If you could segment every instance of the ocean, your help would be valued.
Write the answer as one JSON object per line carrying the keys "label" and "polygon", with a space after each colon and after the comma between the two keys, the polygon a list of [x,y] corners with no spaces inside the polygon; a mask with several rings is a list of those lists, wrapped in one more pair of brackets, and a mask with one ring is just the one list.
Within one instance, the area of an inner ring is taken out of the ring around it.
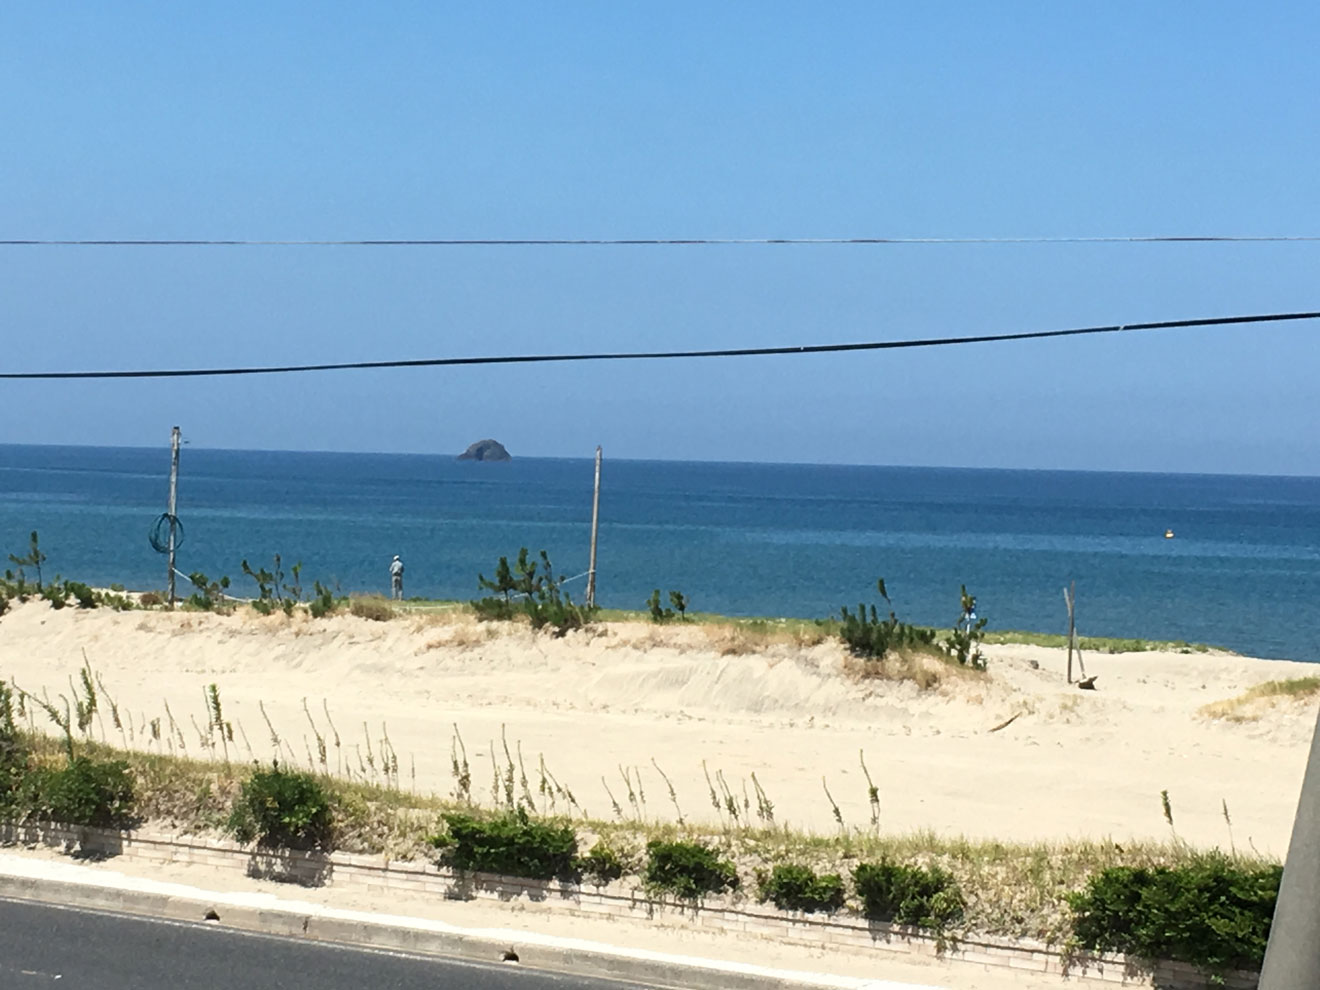
{"label": "ocean", "polygon": [[[607,460],[603,466],[597,600],[604,606],[640,609],[653,588],[682,590],[696,610],[744,616],[825,617],[876,598],[875,581],[883,576],[898,616],[911,622],[947,626],[958,616],[960,584],[974,594],[990,628],[1061,632],[1067,627],[1062,587],[1075,580],[1081,634],[1204,642],[1261,657],[1320,660],[1320,478]],[[258,568],[279,552],[286,566],[301,561],[304,587],[316,580],[350,591],[388,591],[388,564],[397,552],[406,563],[406,595],[458,599],[478,596],[477,573],[492,575],[499,556],[544,549],[579,600],[588,563],[593,461],[518,457],[510,463],[460,462],[449,456],[208,450],[183,447],[178,493],[184,537],[177,556],[180,571],[230,576],[239,595],[256,592],[240,570],[244,557]],[[0,553],[25,553],[29,531],[38,530],[48,572],[98,585],[164,588],[166,560],[149,546],[148,532],[168,500],[169,450],[161,449],[0,445]]]}

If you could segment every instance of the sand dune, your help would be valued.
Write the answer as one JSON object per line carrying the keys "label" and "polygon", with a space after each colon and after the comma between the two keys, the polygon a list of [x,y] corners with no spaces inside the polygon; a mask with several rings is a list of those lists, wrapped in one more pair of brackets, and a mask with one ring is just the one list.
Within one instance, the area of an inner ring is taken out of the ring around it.
{"label": "sand dune", "polygon": [[[315,746],[303,701],[324,734],[326,705],[345,744],[331,759],[357,770],[386,733],[398,755],[403,786],[450,793],[452,724],[457,722],[467,746],[476,798],[491,794],[491,746],[502,764],[501,728],[532,770],[540,756],[592,815],[612,814],[602,776],[621,804],[626,793],[620,768],[639,768],[648,817],[673,818],[676,812],[652,760],[670,776],[685,817],[717,821],[701,764],[722,775],[739,799],[753,771],[774,804],[776,822],[827,832],[836,828],[822,776],[849,825],[866,826],[870,814],[859,751],[880,790],[882,826],[1013,840],[1168,836],[1158,795],[1169,790],[1178,836],[1201,845],[1229,844],[1222,802],[1231,809],[1234,842],[1279,855],[1285,851],[1316,710],[1314,702],[1279,701],[1253,721],[1208,721],[1197,710],[1267,680],[1312,674],[1312,665],[1211,654],[1143,653],[1086,657],[1099,690],[1085,693],[1065,684],[1063,651],[1027,646],[990,646],[988,676],[948,676],[926,691],[911,682],[855,678],[839,644],[771,643],[741,654],[706,627],[615,624],[558,640],[520,628],[482,626],[469,619],[398,619],[384,624],[342,615],[329,620],[188,613],[55,611],[31,602],[0,617],[0,676],[36,693],[66,694],[85,654],[122,711],[132,713],[136,746],[145,743],[139,729],[170,706],[191,755],[202,755],[192,721],[204,726],[203,689],[217,683],[226,712],[261,760],[274,754],[258,701],[301,763]],[[237,740],[230,757],[247,759],[248,749]],[[95,730],[115,742],[120,736],[108,724]],[[1011,726],[988,731],[1016,714]]]}

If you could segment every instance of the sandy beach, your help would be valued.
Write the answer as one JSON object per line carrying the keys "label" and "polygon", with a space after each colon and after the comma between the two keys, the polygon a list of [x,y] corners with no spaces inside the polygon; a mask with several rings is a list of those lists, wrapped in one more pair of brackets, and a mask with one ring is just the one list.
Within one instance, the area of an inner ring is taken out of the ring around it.
{"label": "sandy beach", "polygon": [[[67,695],[85,657],[133,729],[132,746],[163,749],[144,728],[169,706],[191,756],[223,757],[201,748],[194,724],[206,726],[203,690],[214,682],[237,734],[228,757],[269,759],[276,753],[259,702],[287,747],[304,765],[316,746],[303,702],[328,738],[327,707],[344,744],[327,758],[357,776],[385,734],[398,755],[401,787],[452,794],[451,745],[456,723],[468,748],[475,799],[491,801],[491,745],[503,765],[502,728],[514,753],[520,745],[530,777],[540,758],[592,817],[613,817],[611,797],[633,816],[621,768],[640,784],[638,807],[647,818],[672,819],[678,815],[656,766],[669,776],[686,819],[718,822],[702,766],[740,799],[753,774],[773,803],[775,823],[827,833],[838,829],[822,778],[849,828],[869,826],[870,810],[860,752],[879,791],[881,828],[1013,841],[1169,837],[1159,792],[1169,791],[1177,836],[1196,845],[1253,847],[1264,854],[1285,854],[1317,703],[1281,699],[1246,709],[1246,720],[1209,719],[1199,710],[1269,680],[1315,675],[1314,665],[1217,654],[1153,652],[1086,656],[1087,673],[1099,675],[1093,693],[1065,684],[1063,650],[1014,645],[987,647],[988,674],[952,670],[925,690],[908,680],[858,679],[840,643],[750,642],[705,625],[614,623],[556,640],[520,627],[481,625],[466,616],[403,617],[380,623],[345,615],[317,621],[304,616],[54,610],[34,601],[0,616],[0,676],[35,694]],[[92,736],[116,743],[122,738],[105,711]]]}

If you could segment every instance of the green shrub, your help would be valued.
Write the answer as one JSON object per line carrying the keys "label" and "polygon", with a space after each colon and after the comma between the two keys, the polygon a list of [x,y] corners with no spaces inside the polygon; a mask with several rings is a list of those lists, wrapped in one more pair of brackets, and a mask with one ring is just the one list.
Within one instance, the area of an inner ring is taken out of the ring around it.
{"label": "green shrub", "polygon": [[29,755],[28,750],[14,720],[13,692],[4,681],[0,679],[0,818],[13,811],[20,785],[28,770]]}
{"label": "green shrub", "polygon": [[40,596],[50,604],[52,608],[58,610],[64,608],[69,597],[65,587],[58,578],[44,585],[40,590]]}
{"label": "green shrub", "polygon": [[844,882],[838,874],[819,875],[808,866],[783,864],[775,866],[769,875],[763,875],[758,879],[760,901],[771,901],[782,910],[809,912],[823,911],[828,912],[836,911],[843,907],[845,896]]}
{"label": "green shrub", "polygon": [[[846,607],[841,608],[840,637],[854,655],[882,660],[890,650],[928,647],[934,642],[935,630],[900,622],[892,610],[886,619],[880,619],[874,605],[868,607],[859,603],[857,615],[851,614]],[[881,597],[889,604],[884,579],[880,577],[877,581],[877,588]]]}
{"label": "green shrub", "polygon": [[315,597],[309,602],[309,610],[312,617],[319,619],[333,614],[338,607],[332,590],[322,585],[317,580],[314,584]]}
{"label": "green shrub", "polygon": [[221,576],[217,582],[201,571],[189,574],[189,580],[196,589],[184,603],[188,607],[203,611],[217,611],[226,610],[225,594],[231,583],[228,576]]}
{"label": "green shrub", "polygon": [[599,885],[603,885],[619,879],[630,870],[632,865],[628,858],[601,839],[589,851],[578,858],[575,866],[579,872]]}
{"label": "green shrub", "polygon": [[681,898],[696,899],[708,893],[716,893],[736,888],[738,884],[736,869],[731,862],[721,859],[715,850],[698,841],[669,841],[653,840],[646,845],[648,858],[642,876],[645,885],[655,890],[671,893]]}
{"label": "green shrub", "polygon": [[939,867],[909,866],[883,861],[877,863],[861,863],[852,871],[855,888],[867,918],[941,931],[962,918],[965,906],[963,898],[951,874]]}
{"label": "green shrub", "polygon": [[1247,868],[1221,855],[1213,854],[1199,862],[1177,867],[1110,867],[1092,876],[1085,890],[1068,896],[1074,915],[1074,931],[1080,943],[1088,949],[1128,953],[1150,960],[1162,959],[1191,962],[1214,974],[1233,968],[1259,969],[1267,942],[1282,872],[1279,866]]}
{"label": "green shrub", "polygon": [[653,622],[662,623],[674,618],[674,613],[672,609],[661,607],[661,592],[659,588],[655,588],[647,600],[646,604]]}
{"label": "green shrub", "polygon": [[486,818],[456,812],[442,815],[448,831],[431,839],[432,846],[444,851],[446,860],[457,869],[491,873],[543,880],[572,876],[577,850],[576,834],[570,825],[530,819],[524,807]]}
{"label": "green shrub", "polygon": [[311,848],[328,849],[332,843],[333,817],[329,795],[318,778],[308,773],[284,769],[275,762],[269,770],[259,768],[243,783],[231,809],[226,829],[240,842],[254,842],[265,847],[305,849]]}
{"label": "green shrub", "polygon": [[950,634],[942,643],[943,650],[961,665],[968,666],[978,670],[986,670],[986,660],[980,648],[988,620],[984,617],[978,618],[976,614],[976,598],[968,593],[964,584],[960,589],[961,612]]}
{"label": "green shrub", "polygon": [[73,581],[68,581],[63,585],[67,595],[75,599],[79,608],[84,609],[94,608],[99,604],[95,592],[85,583]]}
{"label": "green shrub", "polygon": [[117,827],[131,824],[134,807],[134,787],[128,764],[123,761],[96,761],[84,755],[71,759],[65,766],[58,768],[41,767],[30,770],[22,780],[20,802],[29,813],[41,819],[65,824],[104,827]]}
{"label": "green shrub", "polygon": [[576,605],[562,588],[563,579],[555,577],[550,559],[544,550],[540,551],[540,564],[530,559],[527,547],[522,547],[512,569],[506,556],[499,559],[493,580],[478,575],[479,587],[496,593],[470,603],[479,620],[510,620],[520,613],[526,615],[534,630],[550,627],[555,636],[562,636],[571,630],[583,628],[591,622],[596,610],[594,606]]}
{"label": "green shrub", "polygon": [[395,613],[393,608],[384,598],[373,596],[352,599],[350,603],[350,613],[357,617],[375,621],[387,621],[393,618]]}

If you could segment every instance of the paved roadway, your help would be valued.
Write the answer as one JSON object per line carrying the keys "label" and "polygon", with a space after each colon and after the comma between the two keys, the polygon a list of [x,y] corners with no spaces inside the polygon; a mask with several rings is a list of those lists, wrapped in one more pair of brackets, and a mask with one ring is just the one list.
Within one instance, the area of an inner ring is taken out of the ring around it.
{"label": "paved roadway", "polygon": [[547,974],[498,963],[486,964],[367,950],[335,944],[244,933],[219,926],[166,921],[0,898],[0,987],[4,990],[451,990],[625,990],[636,985]]}

